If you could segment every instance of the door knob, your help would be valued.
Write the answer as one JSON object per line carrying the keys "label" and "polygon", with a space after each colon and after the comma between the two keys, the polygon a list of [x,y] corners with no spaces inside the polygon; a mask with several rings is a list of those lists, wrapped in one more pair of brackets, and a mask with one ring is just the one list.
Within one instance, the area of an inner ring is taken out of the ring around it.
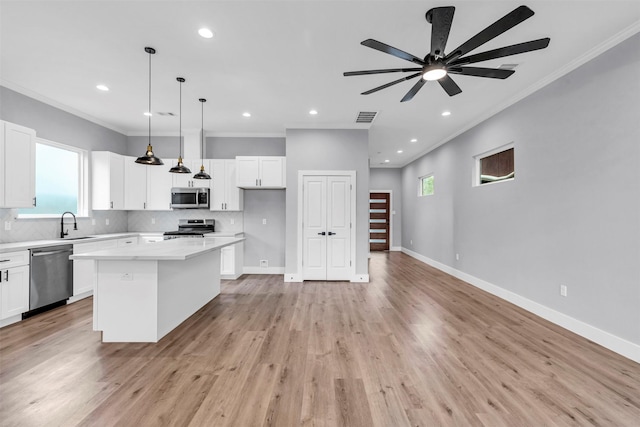
{"label": "door knob", "polygon": [[328,234],[329,236],[338,234],[333,232],[328,232]]}
{"label": "door knob", "polygon": [[321,235],[323,236],[327,234],[324,232],[320,232],[316,234]]}

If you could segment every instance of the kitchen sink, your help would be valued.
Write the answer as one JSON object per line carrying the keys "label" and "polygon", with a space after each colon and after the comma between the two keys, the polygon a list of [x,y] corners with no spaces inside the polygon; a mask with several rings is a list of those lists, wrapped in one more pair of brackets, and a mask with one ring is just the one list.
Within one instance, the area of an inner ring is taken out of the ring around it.
{"label": "kitchen sink", "polygon": [[68,241],[79,240],[92,238],[94,237],[89,236],[86,236],[82,237],[75,237],[59,239],[61,240]]}

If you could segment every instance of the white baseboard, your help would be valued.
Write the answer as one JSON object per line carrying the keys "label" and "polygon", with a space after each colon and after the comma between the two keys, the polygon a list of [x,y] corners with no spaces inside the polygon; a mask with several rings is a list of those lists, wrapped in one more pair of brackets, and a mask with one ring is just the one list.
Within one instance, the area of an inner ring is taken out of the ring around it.
{"label": "white baseboard", "polygon": [[419,254],[403,247],[402,252],[414,258],[500,298],[568,330],[575,333],[636,362],[640,363],[640,345],[633,343],[574,318],[500,287]]}
{"label": "white baseboard", "polygon": [[22,320],[22,316],[23,315],[19,314],[0,320],[0,328],[19,322]]}
{"label": "white baseboard", "polygon": [[402,247],[398,246],[394,246],[390,247],[389,251],[402,251]]}
{"label": "white baseboard", "polygon": [[367,274],[356,274],[350,279],[350,282],[369,283],[369,275]]}
{"label": "white baseboard", "polygon": [[88,291],[81,294],[73,296],[68,299],[67,304],[70,304],[78,301],[91,296],[93,295],[93,291]]}
{"label": "white baseboard", "polygon": [[243,266],[243,274],[284,274],[284,267],[267,267],[267,268],[248,266]]}
{"label": "white baseboard", "polygon": [[302,276],[296,273],[285,273],[284,276],[284,282],[300,283],[303,282]]}

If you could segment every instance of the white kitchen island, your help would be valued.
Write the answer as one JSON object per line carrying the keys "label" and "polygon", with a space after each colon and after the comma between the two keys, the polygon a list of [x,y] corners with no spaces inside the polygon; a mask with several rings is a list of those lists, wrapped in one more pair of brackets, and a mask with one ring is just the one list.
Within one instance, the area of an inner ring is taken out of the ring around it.
{"label": "white kitchen island", "polygon": [[203,239],[173,239],[146,245],[129,246],[73,255],[72,260],[95,260],[95,286],[93,300],[93,318],[94,330],[102,332],[102,342],[157,342],[220,293],[220,248],[242,242],[245,238],[219,237]]}

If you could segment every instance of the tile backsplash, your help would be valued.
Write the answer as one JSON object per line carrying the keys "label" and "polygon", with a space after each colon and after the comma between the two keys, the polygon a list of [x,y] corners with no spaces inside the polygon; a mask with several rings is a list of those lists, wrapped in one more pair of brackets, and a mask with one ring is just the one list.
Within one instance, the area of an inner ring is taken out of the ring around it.
{"label": "tile backsplash", "polygon": [[[73,219],[70,215],[65,216],[65,231],[69,231],[69,236],[82,236],[100,234],[128,232],[160,232],[177,230],[178,219],[185,218],[212,218],[216,220],[216,231],[233,232],[243,232],[243,212],[213,212],[201,209],[196,210],[156,211],[93,211],[91,217],[77,218],[78,230],[73,230]],[[38,218],[31,219],[17,218],[18,209],[0,209],[0,243],[7,243],[24,241],[56,239],[60,237],[60,218]],[[4,230],[7,222],[10,226],[10,230]]]}

